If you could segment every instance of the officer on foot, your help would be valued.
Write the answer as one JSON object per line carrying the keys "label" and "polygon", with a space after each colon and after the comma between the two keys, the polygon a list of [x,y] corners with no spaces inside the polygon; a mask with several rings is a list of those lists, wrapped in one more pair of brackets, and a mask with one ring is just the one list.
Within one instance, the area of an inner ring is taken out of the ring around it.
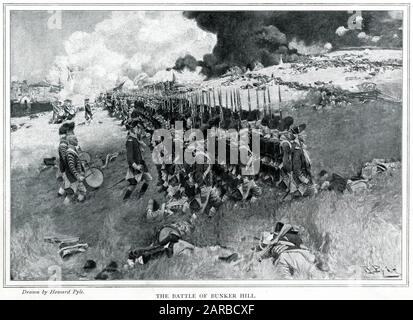
{"label": "officer on foot", "polygon": [[88,125],[89,123],[90,125],[90,123],[93,118],[93,116],[90,104],[89,105],[89,100],[88,98],[84,100],[85,104],[85,119]]}
{"label": "officer on foot", "polygon": [[142,155],[141,146],[145,145],[140,139],[140,131],[138,127],[138,121],[134,120],[129,125],[129,131],[127,136],[126,147],[127,155],[128,167],[125,179],[130,183],[122,200],[128,200],[135,189],[138,183],[143,180],[144,182],[140,190],[138,196],[138,200],[145,193],[147,189],[152,178],[148,171],[147,167]]}

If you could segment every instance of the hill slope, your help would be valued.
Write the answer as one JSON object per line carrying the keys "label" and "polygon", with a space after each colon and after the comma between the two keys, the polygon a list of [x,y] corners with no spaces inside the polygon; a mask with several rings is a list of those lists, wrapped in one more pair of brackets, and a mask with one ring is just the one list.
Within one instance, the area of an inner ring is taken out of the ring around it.
{"label": "hill slope", "polygon": [[[122,278],[139,279],[273,279],[277,277],[266,263],[255,265],[250,272],[241,271],[242,266],[224,265],[215,260],[216,255],[236,251],[244,255],[249,253],[250,241],[240,239],[252,239],[262,231],[271,229],[276,221],[281,220],[302,226],[306,245],[320,253],[320,246],[329,238],[329,249],[323,254],[330,267],[330,273],[324,276],[332,278],[370,278],[362,272],[364,264],[395,265],[400,271],[401,241],[401,172],[395,171],[378,177],[373,183],[372,189],[359,195],[338,195],[327,192],[313,198],[281,204],[271,189],[267,188],[265,193],[258,203],[245,207],[234,208],[226,206],[212,219],[201,217],[192,241],[201,248],[194,257],[173,257],[174,260],[162,259],[135,270],[122,272]],[[121,264],[125,262],[128,250],[136,246],[149,244],[155,226],[144,221],[144,212],[148,199],[152,197],[162,201],[162,196],[155,191],[155,186],[151,185],[146,195],[138,201],[134,200],[124,203],[121,199],[125,184],[121,184],[111,189],[106,189],[124,176],[126,168],[125,154],[121,154],[105,171],[105,182],[101,189],[90,193],[90,198],[84,203],[65,208],[61,198],[56,198],[57,186],[54,170],[38,171],[42,158],[54,155],[58,140],[57,125],[47,125],[48,113],[36,119],[26,121],[33,127],[20,129],[12,134],[12,192],[11,267],[13,278],[17,280],[43,280],[49,278],[48,268],[55,264],[62,268],[63,280],[93,279],[95,273],[84,274],[81,269],[87,258],[97,261],[99,271],[112,259]],[[308,144],[316,174],[321,168],[348,175],[354,174],[363,163],[374,158],[401,158],[401,104],[379,103],[355,104],[349,107],[318,112],[308,109],[296,110],[290,113],[298,123],[307,123]],[[92,126],[77,126],[76,133],[83,149],[91,153],[97,166],[102,164],[95,156],[124,150],[125,133],[114,119],[108,118],[105,111],[98,110]],[[51,234],[62,234],[80,237],[91,246],[86,253],[75,256],[63,262],[58,255],[56,246],[44,242],[43,237]],[[151,163],[150,170],[155,178],[156,173]],[[225,250],[214,245],[230,247]],[[150,153],[145,155],[149,162]]]}

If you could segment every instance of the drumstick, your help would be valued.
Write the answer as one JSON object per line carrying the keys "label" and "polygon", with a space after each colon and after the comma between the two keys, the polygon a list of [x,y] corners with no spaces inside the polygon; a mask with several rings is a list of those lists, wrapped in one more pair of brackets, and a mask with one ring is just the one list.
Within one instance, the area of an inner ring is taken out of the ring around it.
{"label": "drumstick", "polygon": [[90,176],[94,174],[92,171],[91,173],[89,173],[86,177],[85,175],[85,179]]}

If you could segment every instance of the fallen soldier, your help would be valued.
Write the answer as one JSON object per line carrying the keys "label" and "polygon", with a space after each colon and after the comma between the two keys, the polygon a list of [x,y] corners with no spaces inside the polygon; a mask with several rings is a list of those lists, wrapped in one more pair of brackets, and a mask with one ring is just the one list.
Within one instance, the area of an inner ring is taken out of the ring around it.
{"label": "fallen soldier", "polygon": [[[277,222],[274,233],[263,232],[260,243],[254,250],[257,256],[259,263],[265,259],[271,259],[275,269],[275,273],[283,279],[310,279],[314,278],[319,279],[325,276],[323,272],[326,269],[322,262],[305,246],[297,230],[290,225]],[[253,259],[250,263],[252,265]]]}
{"label": "fallen soldier", "polygon": [[208,212],[208,216],[213,216],[221,205],[222,204],[221,195],[219,188],[205,185],[200,188],[200,192],[195,195],[189,202],[189,207],[192,213],[203,214],[204,212]]}
{"label": "fallen soldier", "polygon": [[360,176],[365,179],[369,180],[376,176],[378,174],[385,172],[389,169],[401,168],[399,167],[401,166],[400,162],[390,161],[383,159],[373,159],[372,161],[365,164],[361,170]]}
{"label": "fallen soldier", "polygon": [[364,179],[361,177],[354,177],[347,179],[338,174],[334,173],[330,175],[326,170],[322,170],[319,174],[319,181],[317,185],[317,191],[334,191],[338,193],[344,193],[345,191],[354,192],[359,192],[363,190],[367,190],[369,187],[368,180]]}
{"label": "fallen soldier", "polygon": [[198,217],[194,214],[188,219],[179,220],[170,224],[168,224],[160,228],[156,234],[155,243],[149,247],[139,248],[129,251],[127,264],[132,267],[138,264],[142,265],[145,264],[151,260],[164,256],[170,257],[187,249],[195,248],[194,246],[187,241],[194,230],[194,223]]}
{"label": "fallen soldier", "polygon": [[171,199],[164,203],[160,205],[156,200],[151,199],[148,201],[148,205],[146,211],[146,217],[147,221],[154,221],[161,220],[165,218],[174,214],[186,213],[189,206],[186,198],[176,199],[178,200]]}

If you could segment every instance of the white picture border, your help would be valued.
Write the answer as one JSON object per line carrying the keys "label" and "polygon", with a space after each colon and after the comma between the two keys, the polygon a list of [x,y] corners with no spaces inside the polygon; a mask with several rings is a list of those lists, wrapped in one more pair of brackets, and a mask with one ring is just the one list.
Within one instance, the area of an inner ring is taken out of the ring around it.
{"label": "white picture border", "polygon": [[[3,144],[2,152],[3,164],[0,168],[1,179],[2,211],[1,227],[2,233],[0,250],[3,264],[1,272],[2,284],[0,291],[0,299],[5,294],[9,297],[16,297],[21,299],[34,298],[23,293],[24,288],[35,288],[40,291],[44,289],[49,290],[54,287],[61,289],[82,289],[84,294],[72,295],[73,298],[106,298],[163,299],[158,294],[186,293],[191,292],[203,299],[213,299],[213,293],[252,293],[257,299],[308,298],[330,299],[340,297],[359,299],[369,297],[377,298],[412,297],[409,285],[409,276],[411,269],[409,261],[409,219],[411,192],[410,183],[412,176],[410,165],[410,131],[411,115],[409,111],[411,86],[410,53],[411,46],[410,21],[411,7],[409,2],[398,3],[367,1],[360,2],[350,1],[343,3],[329,1],[306,3],[286,1],[282,4],[268,3],[253,4],[241,1],[229,3],[184,2],[178,3],[162,1],[149,4],[128,3],[114,4],[107,2],[89,4],[64,2],[56,3],[45,1],[41,3],[29,2],[22,4],[9,2],[3,4],[2,21],[3,28],[1,36],[3,47],[2,53],[3,59],[1,68],[2,74],[1,96],[3,101],[3,107],[0,113],[2,126],[1,137]],[[402,148],[402,197],[403,201],[402,236],[402,277],[398,279],[376,280],[307,280],[303,281],[289,280],[254,280],[236,281],[232,280],[196,281],[189,280],[177,281],[67,281],[55,282],[43,281],[10,281],[10,39],[10,11],[15,10],[185,10],[275,10],[403,10],[403,120]],[[44,299],[68,298],[67,296],[45,295]],[[206,298],[199,295],[205,292]]]}

